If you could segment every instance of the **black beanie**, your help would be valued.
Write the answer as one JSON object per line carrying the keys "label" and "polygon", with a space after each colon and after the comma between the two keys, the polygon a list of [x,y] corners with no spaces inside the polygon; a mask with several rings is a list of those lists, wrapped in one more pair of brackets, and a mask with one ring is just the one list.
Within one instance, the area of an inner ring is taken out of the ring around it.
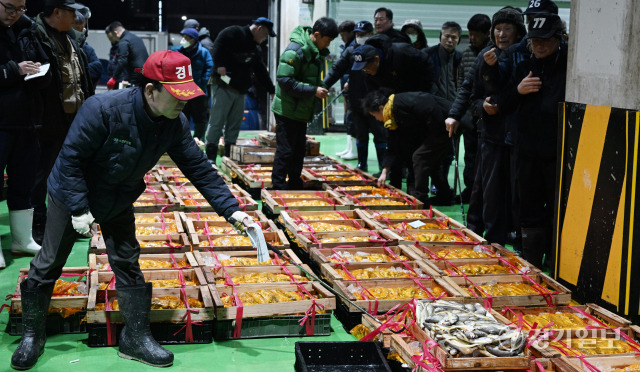
{"label": "black beanie", "polygon": [[515,25],[517,29],[517,35],[516,42],[519,42],[527,33],[522,12],[520,9],[510,6],[506,6],[494,14],[492,18],[492,23],[490,33],[491,40],[496,43],[494,32],[495,26],[499,24],[505,23],[509,23]]}

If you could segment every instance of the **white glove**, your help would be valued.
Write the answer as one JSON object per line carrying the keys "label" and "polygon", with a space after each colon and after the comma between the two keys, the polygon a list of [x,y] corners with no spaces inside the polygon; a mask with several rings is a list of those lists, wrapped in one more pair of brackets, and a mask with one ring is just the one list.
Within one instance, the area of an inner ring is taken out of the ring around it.
{"label": "white glove", "polygon": [[74,229],[80,234],[87,237],[91,237],[91,228],[90,230],[91,225],[95,220],[90,211],[86,212],[86,213],[79,216],[72,216],[72,224]]}
{"label": "white glove", "polygon": [[234,229],[237,233],[242,235],[247,236],[245,229],[246,226],[254,222],[252,218],[247,213],[240,211],[235,211],[231,216],[229,221],[232,225]]}

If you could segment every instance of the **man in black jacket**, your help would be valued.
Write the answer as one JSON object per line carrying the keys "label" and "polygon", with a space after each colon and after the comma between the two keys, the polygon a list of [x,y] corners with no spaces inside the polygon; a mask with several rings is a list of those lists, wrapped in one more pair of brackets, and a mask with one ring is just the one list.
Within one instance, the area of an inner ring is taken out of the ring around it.
{"label": "man in black jacket", "polygon": [[207,157],[215,162],[217,151],[218,143],[224,132],[225,148],[225,156],[229,156],[231,145],[235,144],[239,133],[244,111],[245,95],[252,84],[252,74],[254,74],[259,82],[266,87],[270,94],[275,94],[275,88],[269,76],[264,62],[258,52],[258,45],[262,44],[269,37],[275,37],[274,24],[268,18],[260,17],[252,21],[252,25],[240,26],[230,26],[221,31],[214,42],[213,51],[212,95],[213,99],[209,124],[206,135],[206,149]]}
{"label": "man in black jacket", "polygon": [[142,67],[149,55],[145,45],[140,37],[126,30],[120,22],[114,20],[105,30],[106,34],[111,43],[117,42],[118,46],[112,68],[112,83],[129,82],[134,73],[134,70]]}
{"label": "man in black jacket", "polygon": [[[33,241],[31,229],[33,214],[30,198],[30,193],[35,177],[38,152],[38,142],[35,128],[42,120],[42,104],[40,89],[50,82],[50,75],[24,81],[26,75],[37,73],[42,63],[47,62],[47,58],[35,39],[33,31],[33,21],[24,15],[27,0],[5,0],[0,8],[0,169],[5,169],[9,177],[7,199],[12,239],[11,251],[16,254],[23,253],[36,254],[41,247]],[[6,267],[0,244],[0,269]]]}
{"label": "man in black jacket", "polygon": [[393,20],[393,12],[387,8],[382,7],[375,10],[374,15],[374,27],[377,34],[383,34],[390,38],[394,42],[399,42],[404,43],[411,44],[411,41],[408,35],[400,31],[393,28],[394,25]]}
{"label": "man in black jacket", "polygon": [[46,219],[46,182],[68,131],[69,127],[81,105],[94,93],[94,87],[90,80],[90,75],[86,56],[81,50],[76,40],[77,32],[72,29],[75,21],[75,11],[85,7],[74,0],[46,0],[43,10],[36,18],[36,33],[38,40],[49,60],[52,81],[43,93],[44,113],[42,125],[38,130],[41,151],[38,163],[35,183],[31,193],[32,204],[34,209],[33,238],[41,245]]}
{"label": "man in black jacket", "polygon": [[140,246],[136,238],[133,203],[145,189],[144,176],[166,151],[219,215],[224,216],[240,232],[253,221],[247,214],[239,210],[238,202],[194,142],[186,117],[180,113],[188,100],[205,94],[193,81],[189,59],[178,52],[161,51],[152,54],[144,65],[138,87],[110,92],[91,97],[82,108],[74,121],[48,182],[50,192],[48,220],[42,249],[32,261],[27,279],[20,284],[22,304],[24,334],[10,364],[16,369],[28,369],[34,366],[44,350],[46,320],[52,291],[74,244],[75,232],[89,236],[92,221],[98,222],[106,244],[110,266],[115,276],[118,303],[125,326],[119,337],[119,356],[154,366],[163,367],[173,364],[173,354],[160,346],[152,337],[149,326],[152,291],[152,283],[146,283],[138,262]]}

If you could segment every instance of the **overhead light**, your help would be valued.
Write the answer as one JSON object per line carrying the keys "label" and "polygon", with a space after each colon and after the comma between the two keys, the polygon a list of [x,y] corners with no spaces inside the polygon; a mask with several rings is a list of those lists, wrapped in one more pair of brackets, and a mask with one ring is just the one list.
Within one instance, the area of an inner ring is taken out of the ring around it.
{"label": "overhead light", "polygon": [[184,21],[188,20],[187,19],[187,16],[185,15],[184,15],[180,18]]}

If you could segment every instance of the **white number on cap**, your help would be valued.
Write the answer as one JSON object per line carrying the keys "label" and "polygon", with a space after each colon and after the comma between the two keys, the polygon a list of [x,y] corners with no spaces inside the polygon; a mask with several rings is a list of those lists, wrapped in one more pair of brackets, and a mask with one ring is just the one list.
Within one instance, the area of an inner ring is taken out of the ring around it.
{"label": "white number on cap", "polygon": [[532,7],[536,7],[534,8],[540,7],[541,0],[531,0],[530,3],[529,7],[531,8]]}
{"label": "white number on cap", "polygon": [[354,55],[354,60],[357,62],[361,62],[362,60],[362,56],[360,55]]}
{"label": "white number on cap", "polygon": [[176,67],[176,74],[178,79],[183,79],[187,76],[186,75],[185,67],[183,66],[179,67]]}
{"label": "white number on cap", "polygon": [[546,18],[534,18],[533,21],[534,22],[533,27],[534,29],[541,28],[543,28],[542,27],[546,20]]}

